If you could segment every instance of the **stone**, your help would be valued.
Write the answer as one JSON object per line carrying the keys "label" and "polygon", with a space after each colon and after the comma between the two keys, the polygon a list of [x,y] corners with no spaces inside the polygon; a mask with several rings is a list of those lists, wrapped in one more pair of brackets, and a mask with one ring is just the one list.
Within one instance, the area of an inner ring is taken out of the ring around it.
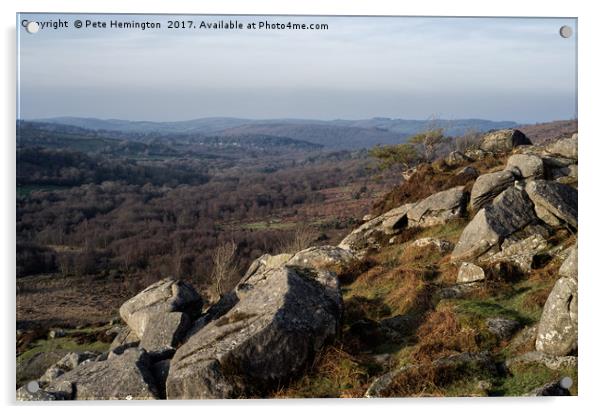
{"label": "stone", "polygon": [[332,270],[336,267],[342,266],[353,260],[355,256],[350,251],[340,247],[330,246],[319,246],[317,247],[311,247],[296,253],[286,263],[287,266],[294,266],[319,270]]}
{"label": "stone", "polygon": [[189,325],[190,320],[201,313],[202,305],[202,300],[192,286],[184,282],[171,279],[165,279],[151,285],[123,304],[120,309],[120,315],[144,346],[146,351],[153,357],[162,359],[166,353],[174,352],[174,346],[182,337]]}
{"label": "stone", "polygon": [[254,274],[259,272],[259,273],[271,268],[276,268],[281,266],[289,260],[294,255],[287,253],[275,255],[265,254],[254,260],[249,267],[242,279],[246,279]]}
{"label": "stone", "polygon": [[205,313],[194,322],[183,340],[184,343],[190,337],[194,335],[212,321],[219,318],[224,315],[238,303],[239,299],[235,292],[228,292],[221,297],[216,303],[209,307]]}
{"label": "stone", "polygon": [[464,262],[460,264],[457,279],[457,283],[468,283],[480,281],[485,280],[485,274],[484,270],[480,267],[474,264],[468,262]]}
{"label": "stone", "polygon": [[578,158],[578,141],[577,136],[574,135],[573,137],[558,140],[546,146],[546,152],[552,155],[555,155],[570,159],[577,160]]}
{"label": "stone", "polygon": [[499,153],[511,152],[513,148],[520,145],[532,145],[532,143],[521,131],[514,129],[505,129],[503,130],[493,131],[484,136],[480,145],[480,149],[486,152]]}
{"label": "stone", "polygon": [[449,252],[453,249],[454,245],[450,242],[446,240],[429,237],[418,239],[411,243],[410,246],[421,248],[426,248],[433,247],[438,250],[442,255]]}
{"label": "stone", "polygon": [[546,396],[571,396],[569,390],[563,387],[560,381],[553,381],[535,389],[528,393],[523,395],[529,397]]}
{"label": "stone", "polygon": [[567,258],[563,262],[559,270],[559,276],[565,277],[572,278],[576,280],[578,279],[578,248],[576,244],[568,249],[569,251]]}
{"label": "stone", "polygon": [[[482,376],[486,378],[496,374],[496,367],[490,353],[486,352],[473,353],[465,352],[448,357],[440,358],[432,362],[432,367],[436,369],[449,370],[461,370],[465,371],[465,377],[474,376],[478,377]],[[406,396],[397,394],[394,385],[396,378],[414,368],[420,368],[420,365],[413,364],[409,364],[396,369],[376,378],[370,385],[364,395],[367,398],[398,397]]]}
{"label": "stone", "polygon": [[515,168],[519,171],[521,176],[526,179],[531,178],[541,178],[544,174],[544,164],[541,158],[533,155],[518,154],[514,154],[509,157],[507,161],[506,167],[507,171]]}
{"label": "stone", "polygon": [[51,390],[59,388],[64,389],[67,383],[71,383],[74,391],[71,397],[76,400],[133,399],[156,399],[157,393],[152,374],[150,370],[148,355],[143,350],[132,348],[126,350],[121,354],[103,361],[95,361],[80,365],[71,371],[64,374],[48,385],[47,390]]}
{"label": "stone", "polygon": [[553,356],[537,351],[531,351],[505,361],[505,366],[510,369],[517,364],[527,364],[534,363],[541,364],[552,370],[562,370],[572,368],[576,368],[578,363],[578,358],[575,356]]}
{"label": "stone", "polygon": [[476,160],[480,160],[484,158],[486,154],[486,152],[481,149],[477,148],[473,148],[475,149],[469,149],[465,151],[465,155],[471,159]]}
{"label": "stone", "polygon": [[47,383],[55,380],[66,372],[68,372],[83,364],[91,361],[98,357],[98,353],[85,351],[87,352],[70,352],[54,364],[48,368],[44,374],[40,377],[39,381],[43,383]]}
{"label": "stone", "polygon": [[28,384],[16,390],[16,401],[55,401],[57,400],[56,396],[51,393],[49,393],[44,390],[40,388],[34,391],[30,391],[28,388]]}
{"label": "stone", "polygon": [[457,167],[470,162],[473,161],[463,153],[459,151],[452,151],[446,156],[445,161],[446,164],[451,167]]}
{"label": "stone", "polygon": [[469,177],[473,177],[475,178],[479,176],[479,171],[473,167],[469,166],[467,166],[463,168],[456,172],[456,175],[464,175]]}
{"label": "stone", "polygon": [[495,198],[492,204],[480,210],[464,229],[451,255],[451,260],[455,262],[477,257],[493,249],[498,249],[503,241],[512,234],[526,228],[537,220],[533,209],[533,205],[525,192],[517,188],[512,187],[507,189]]}
{"label": "stone", "polygon": [[477,178],[471,190],[470,205],[472,210],[477,211],[492,201],[495,197],[513,184],[516,179],[515,173],[509,169],[497,172],[489,173],[481,175]]}
{"label": "stone", "polygon": [[547,224],[551,226],[557,226],[561,223],[567,223],[574,228],[577,228],[578,218],[578,191],[567,185],[551,181],[541,180],[536,180],[527,183],[525,190],[534,204],[536,213],[539,218]]}
{"label": "stone", "polygon": [[139,347],[145,350],[152,359],[163,359],[172,356],[180,340],[185,334],[190,325],[190,320],[186,314],[179,312],[171,312],[167,313],[160,313],[150,316],[147,325],[144,335],[140,341]]}
{"label": "stone", "polygon": [[258,395],[302,374],[304,370],[323,346],[334,338],[340,327],[343,303],[336,275],[327,271],[285,266],[254,275],[236,288],[239,301],[230,311],[207,325],[189,338],[176,352],[172,359],[166,386],[168,399],[228,398],[236,398],[250,394]]}
{"label": "stone", "polygon": [[376,215],[372,214],[367,214],[362,217],[362,222],[367,222],[371,220],[372,220],[377,217]]}
{"label": "stone", "polygon": [[379,240],[383,235],[391,235],[403,229],[407,224],[407,213],[413,207],[414,203],[409,203],[393,209],[363,224],[359,227],[355,229],[339,243],[338,247],[352,251],[361,252],[367,249],[380,247]]}
{"label": "stone", "polygon": [[447,190],[436,193],[415,204],[407,213],[408,223],[408,227],[427,227],[444,224],[454,219],[460,218],[464,214],[467,200],[467,196],[463,186],[458,186]]}
{"label": "stone", "polygon": [[578,320],[578,308],[577,281],[569,277],[563,277],[558,279],[545,303],[539,324],[536,342],[536,350],[552,355],[559,356],[569,355],[577,350]]}
{"label": "stone", "polygon": [[62,329],[53,329],[49,331],[48,336],[50,339],[54,339],[64,337],[65,335],[65,331]]}
{"label": "stone", "polygon": [[113,340],[109,347],[109,351],[114,351],[119,353],[125,349],[139,346],[140,340],[132,330],[127,326],[123,326],[120,330],[116,337]]}
{"label": "stone", "polygon": [[532,270],[534,260],[535,256],[547,250],[548,246],[547,240],[540,234],[536,233],[524,239],[518,241],[514,241],[510,239],[506,239],[501,245],[501,251],[489,256],[484,259],[482,258],[479,260],[490,263],[497,263],[502,262],[514,264],[525,274]]}
{"label": "stone", "polygon": [[515,320],[501,317],[495,317],[493,318],[488,318],[486,321],[487,329],[493,334],[497,337],[503,340],[510,339],[515,332],[520,328],[520,323]]}

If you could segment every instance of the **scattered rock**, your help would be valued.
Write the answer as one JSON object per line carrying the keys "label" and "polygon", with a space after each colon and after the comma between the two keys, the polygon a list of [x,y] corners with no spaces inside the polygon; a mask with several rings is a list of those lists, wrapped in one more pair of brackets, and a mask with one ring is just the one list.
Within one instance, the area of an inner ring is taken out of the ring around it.
{"label": "scattered rock", "polygon": [[562,386],[560,381],[554,381],[537,388],[529,393],[524,394],[524,396],[536,397],[537,396],[571,396],[570,391],[563,387]]}
{"label": "scattered rock", "polygon": [[65,336],[65,331],[62,329],[53,329],[49,331],[48,336],[51,339],[60,338]]}
{"label": "scattered rock", "polygon": [[87,400],[118,399],[154,399],[158,396],[152,375],[149,368],[149,357],[143,350],[132,348],[126,350],[121,354],[103,361],[96,361],[80,365],[71,371],[64,374],[54,381],[50,382],[46,390],[65,389],[66,384],[72,383],[73,395],[65,397],[68,399]]}
{"label": "scattered rock", "polygon": [[457,278],[457,283],[470,283],[485,280],[485,274],[484,270],[480,267],[474,264],[467,262],[462,262],[460,265]]}
{"label": "scattered rock", "polygon": [[43,383],[48,383],[55,380],[66,372],[68,372],[74,369],[84,363],[88,363],[98,357],[99,354],[94,352],[70,352],[54,364],[47,369],[43,376],[40,377],[39,381]]}
{"label": "scattered rock", "polygon": [[577,293],[577,280],[567,277],[562,277],[557,281],[544,306],[541,318],[539,324],[536,342],[536,350],[557,356],[564,356],[575,352],[577,348],[578,314],[577,304],[578,300]]}
{"label": "scattered rock", "polygon": [[139,346],[140,340],[132,330],[127,326],[123,326],[120,330],[116,337],[114,339],[109,348],[109,351],[112,352],[120,353],[125,349]]}
{"label": "scattered rock", "polygon": [[470,200],[470,205],[472,210],[476,211],[488,204],[499,194],[514,183],[516,177],[513,171],[509,170],[505,170],[503,171],[495,172],[481,175],[477,178],[472,188]]}
{"label": "scattered rock", "polygon": [[219,398],[232,398],[243,396],[248,392],[258,393],[299,375],[323,345],[333,339],[338,330],[342,314],[342,300],[336,276],[332,272],[295,268],[286,266],[254,275],[235,289],[240,301],[226,314],[210,323],[187,340],[176,352],[172,360],[166,386],[168,399]]}
{"label": "scattered rock", "polygon": [[354,255],[350,251],[340,247],[328,246],[320,246],[316,247],[311,247],[297,253],[285,263],[288,266],[295,266],[320,270],[333,270],[334,267],[341,266],[349,262],[354,259]]}
{"label": "scattered rock", "polygon": [[520,323],[515,320],[501,317],[497,317],[493,318],[489,318],[486,320],[486,324],[489,331],[490,332],[499,338],[505,340],[510,339],[515,332],[520,328]]}
{"label": "scattered rock", "polygon": [[511,368],[515,365],[520,364],[536,363],[541,364],[552,370],[558,370],[577,367],[578,360],[576,356],[553,356],[537,351],[531,351],[505,361],[506,368]]}
{"label": "scattered rock", "polygon": [[51,393],[49,393],[40,388],[34,391],[27,390],[28,384],[16,390],[16,401],[55,401],[57,400],[56,396]]}
{"label": "scattered rock", "polygon": [[[433,369],[440,369],[452,371],[467,368],[474,370],[474,374],[486,376],[490,376],[496,372],[495,364],[491,356],[488,352],[472,353],[466,352],[455,355],[438,359],[432,363]],[[405,395],[397,395],[395,391],[392,387],[397,377],[406,373],[411,369],[421,367],[418,365],[406,365],[387,373],[375,379],[368,388],[364,397],[371,398],[394,397],[402,397]]]}
{"label": "scattered rock", "polygon": [[289,260],[294,255],[287,253],[276,255],[265,254],[254,260],[249,267],[242,279],[243,281],[256,273],[260,273],[268,269],[280,267]]}
{"label": "scattered rock", "polygon": [[509,239],[504,240],[501,246],[501,251],[480,260],[490,263],[497,263],[502,262],[514,264],[524,273],[528,273],[532,269],[534,257],[544,251],[548,248],[548,244],[545,238],[540,234],[536,233],[522,240],[516,241]]}
{"label": "scattered rock", "polygon": [[411,246],[420,248],[433,247],[437,249],[440,253],[444,254],[449,252],[453,249],[454,245],[450,242],[446,240],[429,237],[418,239],[411,243]]}
{"label": "scattered rock", "polygon": [[341,242],[338,246],[346,250],[359,251],[363,251],[369,248],[375,248],[379,247],[378,240],[381,235],[391,235],[399,231],[407,225],[407,214],[414,204],[410,203],[393,209],[363,224],[354,230],[347,236]]}
{"label": "scattered rock", "polygon": [[[224,315],[238,303],[239,299],[235,292],[229,292],[221,297],[216,303],[209,307],[205,313],[200,318],[196,320],[188,331],[183,341],[184,342],[188,340],[188,338],[195,334],[212,321],[219,318]],[[245,279],[240,282],[244,283]]]}
{"label": "scattered rock", "polygon": [[458,171],[457,173],[456,171],[456,175],[464,175],[469,177],[473,177],[475,178],[479,176],[479,174],[478,170],[473,167],[469,166],[466,166]]}
{"label": "scattered rock", "polygon": [[515,168],[519,171],[521,176],[526,179],[529,178],[539,178],[543,176],[544,172],[544,166],[543,162],[541,158],[533,155],[518,154],[514,154],[508,158],[506,166],[506,170],[511,170]]}
{"label": "scattered rock", "polygon": [[436,193],[415,204],[407,213],[408,223],[409,227],[427,227],[446,223],[451,220],[459,218],[464,214],[467,200],[467,196],[463,186],[459,186],[447,190]]}
{"label": "scattered rock", "polygon": [[559,276],[565,277],[572,278],[576,280],[578,279],[578,248],[576,244],[568,249],[569,252],[567,257],[562,264],[559,270]]}
{"label": "scattered rock", "polygon": [[446,156],[445,161],[446,164],[451,167],[457,167],[470,162],[472,161],[472,159],[468,157],[463,153],[459,151],[452,151]]}
{"label": "scattered rock", "polygon": [[505,238],[535,222],[537,218],[533,210],[533,205],[525,192],[517,188],[508,188],[494,199],[491,205],[480,210],[465,228],[451,255],[452,261],[459,261],[480,256],[493,248],[498,248]]}
{"label": "scattered rock", "polygon": [[371,220],[372,220],[377,217],[376,215],[372,214],[367,214],[362,217],[362,222],[367,222]]}
{"label": "scattered rock", "polygon": [[532,145],[532,143],[521,131],[514,129],[505,129],[492,132],[484,136],[480,145],[480,149],[486,152],[501,153],[510,152],[515,147],[521,145]]}
{"label": "scattered rock", "polygon": [[171,279],[165,279],[151,285],[123,304],[120,309],[120,315],[144,345],[145,349],[150,355],[159,359],[163,359],[167,353],[175,351],[174,345],[178,342],[189,325],[191,318],[200,313],[202,306],[202,300],[192,286],[184,282]]}
{"label": "scattered rock", "polygon": [[546,152],[552,155],[557,155],[562,157],[571,159],[576,160],[578,159],[578,140],[576,135],[573,135],[573,137],[558,140],[550,144],[546,148]]}
{"label": "scattered rock", "polygon": [[486,152],[481,149],[477,148],[475,149],[469,149],[465,151],[465,155],[471,159],[476,160],[480,160],[484,158],[486,154]]}
{"label": "scattered rock", "polygon": [[185,334],[190,325],[190,321],[187,315],[181,312],[171,312],[167,313],[159,313],[148,319],[148,324],[142,337],[139,346],[148,352],[149,356],[155,359],[162,359],[170,357],[175,351],[176,346]]}
{"label": "scattered rock", "polygon": [[481,283],[477,282],[473,282],[471,283],[462,283],[442,288],[438,292],[438,297],[442,299],[460,299],[477,290],[481,288]]}
{"label": "scattered rock", "polygon": [[567,185],[555,182],[542,180],[536,180],[528,183],[525,189],[535,206],[535,211],[538,217],[547,224],[551,226],[558,226],[564,221],[574,228],[577,228],[578,214],[578,195],[577,190]]}

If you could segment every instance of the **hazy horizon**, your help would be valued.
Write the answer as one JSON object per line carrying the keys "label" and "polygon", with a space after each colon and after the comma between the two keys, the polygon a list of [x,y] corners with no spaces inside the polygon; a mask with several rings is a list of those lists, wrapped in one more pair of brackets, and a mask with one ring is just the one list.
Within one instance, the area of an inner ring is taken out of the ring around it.
{"label": "hazy horizon", "polygon": [[[18,18],[40,21],[85,19],[135,21],[160,21],[164,28],[140,30],[45,29],[32,36],[19,26],[19,93],[18,118],[23,119],[81,117],[156,122],[170,122],[209,118],[347,120],[368,119],[377,117],[422,121],[434,115],[442,119],[476,119],[533,123],[576,118],[576,21],[571,18],[487,18],[256,16],[52,15],[22,14]],[[246,23],[263,20],[272,22],[325,23],[330,27],[323,31],[298,31],[166,30],[165,21],[170,20],[236,21]],[[571,25],[575,34],[566,40],[557,34],[561,25]]]}

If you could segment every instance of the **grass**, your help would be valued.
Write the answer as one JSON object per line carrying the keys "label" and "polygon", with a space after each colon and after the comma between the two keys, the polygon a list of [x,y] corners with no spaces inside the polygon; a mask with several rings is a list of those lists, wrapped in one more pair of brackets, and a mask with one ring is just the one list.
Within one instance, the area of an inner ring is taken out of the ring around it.
{"label": "grass", "polygon": [[56,191],[66,190],[72,187],[67,186],[47,185],[17,185],[16,189],[16,193],[17,197],[28,197],[32,192],[39,191],[43,191],[47,192]]}
{"label": "grass", "polygon": [[376,366],[365,360],[359,359],[346,352],[339,346],[334,345],[328,347],[317,357],[313,367],[301,378],[276,391],[271,397],[278,398],[308,398],[361,397],[367,387],[370,376],[375,373]]}
{"label": "grass", "polygon": [[578,383],[577,368],[572,368],[555,371],[548,368],[540,364],[519,364],[513,367],[508,375],[495,381],[489,395],[500,396],[520,396],[551,382],[560,380],[565,377],[570,377],[573,381],[573,385],[569,390],[572,395],[577,395],[578,387]]}

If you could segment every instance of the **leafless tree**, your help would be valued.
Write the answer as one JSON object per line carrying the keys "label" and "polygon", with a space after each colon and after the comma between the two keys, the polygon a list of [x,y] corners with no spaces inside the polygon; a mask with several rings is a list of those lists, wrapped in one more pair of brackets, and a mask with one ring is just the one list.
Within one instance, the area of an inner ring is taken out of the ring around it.
{"label": "leafless tree", "polygon": [[227,242],[221,244],[216,247],[212,254],[213,268],[211,275],[212,283],[212,289],[217,296],[220,297],[233,287],[237,280],[238,270],[238,266],[236,254],[237,250],[237,245],[233,242]]}
{"label": "leafless tree", "polygon": [[291,236],[287,239],[281,243],[280,250],[283,253],[289,253],[293,254],[300,251],[310,247],[312,242],[316,239],[317,235],[316,231],[311,226],[302,224],[296,226]]}

